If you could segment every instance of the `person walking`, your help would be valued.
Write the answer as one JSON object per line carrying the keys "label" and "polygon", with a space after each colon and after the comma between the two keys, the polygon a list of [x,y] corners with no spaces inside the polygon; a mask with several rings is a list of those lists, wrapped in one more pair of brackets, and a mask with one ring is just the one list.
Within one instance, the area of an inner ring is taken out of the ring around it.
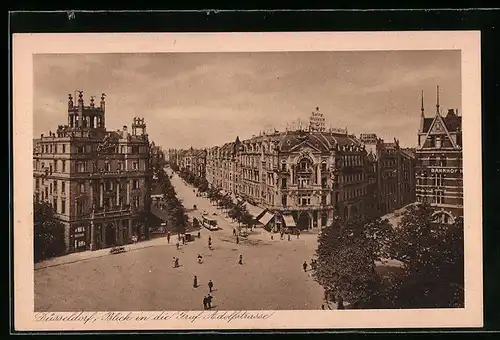
{"label": "person walking", "polygon": [[205,310],[208,309],[208,300],[207,296],[204,296],[203,301],[203,305]]}
{"label": "person walking", "polygon": [[208,241],[208,246],[209,250],[212,250],[211,244],[212,246],[211,240]]}
{"label": "person walking", "polygon": [[236,234],[236,231],[234,227],[233,229],[233,236],[237,235]]}
{"label": "person walking", "polygon": [[241,266],[243,263],[243,256],[240,254],[239,258],[239,262],[238,262]]}
{"label": "person walking", "polygon": [[323,310],[325,310],[325,307],[323,303],[321,306],[322,311]]}
{"label": "person walking", "polygon": [[209,295],[208,293],[207,300],[208,309],[211,309],[212,307],[212,300],[213,298],[210,293]]}
{"label": "person walking", "polygon": [[299,239],[300,234],[300,230],[297,230],[297,239]]}
{"label": "person walking", "polygon": [[197,257],[197,259],[198,263],[201,264],[202,262],[202,257],[199,253]]}
{"label": "person walking", "polygon": [[167,232],[167,242],[170,243],[170,232]]}
{"label": "person walking", "polygon": [[178,249],[179,251],[179,246],[180,246],[178,241],[176,244],[177,251]]}
{"label": "person walking", "polygon": [[288,241],[292,240],[291,239],[290,233],[286,234],[288,235]]}
{"label": "person walking", "polygon": [[236,236],[236,244],[239,244],[239,238],[240,237]]}
{"label": "person walking", "polygon": [[307,272],[307,263],[308,262],[304,261],[303,266],[304,272]]}
{"label": "person walking", "polygon": [[196,275],[195,274],[193,281],[193,287],[196,288],[198,287],[198,280]]}
{"label": "person walking", "polygon": [[273,234],[270,235],[271,239],[272,241],[273,239]]}
{"label": "person walking", "polygon": [[208,284],[209,290],[210,294],[211,293],[213,289],[213,285],[214,285],[212,281],[213,280],[209,280]]}
{"label": "person walking", "polygon": [[201,238],[201,234],[199,230],[197,235],[199,239]]}

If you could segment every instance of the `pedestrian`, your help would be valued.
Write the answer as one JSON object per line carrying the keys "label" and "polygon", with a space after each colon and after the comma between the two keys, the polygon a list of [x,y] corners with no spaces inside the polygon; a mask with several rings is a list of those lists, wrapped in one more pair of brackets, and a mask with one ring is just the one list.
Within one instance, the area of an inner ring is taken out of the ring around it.
{"label": "pedestrian", "polygon": [[208,307],[208,300],[207,296],[204,296],[203,300],[203,304],[205,311]]}
{"label": "pedestrian", "polygon": [[239,260],[239,262],[238,262],[241,266],[243,264],[242,260],[243,262],[243,257],[240,253]]}
{"label": "pedestrian", "polygon": [[325,310],[325,307],[323,303],[321,306],[322,311],[323,310]]}
{"label": "pedestrian", "polygon": [[240,237],[236,236],[236,244],[239,244],[239,238]]}
{"label": "pedestrian", "polygon": [[308,262],[304,261],[303,266],[304,272],[308,271],[307,270],[307,263]]}
{"label": "pedestrian", "polygon": [[282,240],[284,235],[283,231],[281,231],[280,234],[280,240]]}
{"label": "pedestrian", "polygon": [[208,309],[211,309],[212,307],[212,301],[213,297],[209,294],[208,293],[207,299]]}
{"label": "pedestrian", "polygon": [[197,235],[199,239],[201,238],[201,234],[199,230],[197,234]]}
{"label": "pedestrian", "polygon": [[271,240],[273,240],[273,234],[271,234]]}
{"label": "pedestrian", "polygon": [[196,288],[198,287],[198,282],[197,277],[195,274],[193,281],[193,287]]}
{"label": "pedestrian", "polygon": [[209,250],[212,250],[211,244],[212,246],[211,240],[210,242],[209,240],[208,245]]}
{"label": "pedestrian", "polygon": [[236,235],[236,231],[233,227],[233,236],[235,236]]}
{"label": "pedestrian", "polygon": [[198,263],[201,264],[202,262],[202,257],[199,253],[197,257],[197,259]]}
{"label": "pedestrian", "polygon": [[182,236],[182,244],[185,245],[185,236]]}
{"label": "pedestrian", "polygon": [[170,243],[170,232],[168,232],[167,235],[167,242]]}
{"label": "pedestrian", "polygon": [[180,246],[178,241],[176,244],[177,251],[178,249],[179,251],[179,246]]}
{"label": "pedestrian", "polygon": [[297,239],[299,239],[300,234],[300,230],[297,230]]}
{"label": "pedestrian", "polygon": [[292,240],[291,239],[290,233],[286,234],[288,235],[288,241]]}
{"label": "pedestrian", "polygon": [[209,280],[208,284],[209,290],[209,292],[212,292],[213,287],[213,283],[212,280]]}
{"label": "pedestrian", "polygon": [[209,236],[208,240],[211,245],[211,236]]}

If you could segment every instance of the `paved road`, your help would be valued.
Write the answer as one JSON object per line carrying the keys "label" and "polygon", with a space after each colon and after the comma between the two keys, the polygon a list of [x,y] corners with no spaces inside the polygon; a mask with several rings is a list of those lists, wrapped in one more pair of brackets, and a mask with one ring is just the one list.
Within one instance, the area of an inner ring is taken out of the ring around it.
{"label": "paved road", "polygon": [[[208,293],[207,280],[212,279],[215,286],[213,306],[217,310],[249,310],[268,309],[279,310],[302,309],[319,309],[322,303],[323,289],[310,277],[310,272],[304,273],[301,263],[310,259],[316,247],[316,236],[304,234],[290,241],[274,239],[265,231],[257,231],[249,236],[249,240],[236,245],[232,233],[232,223],[217,215],[222,230],[211,232],[202,228],[201,239],[196,239],[177,250],[173,241],[168,245],[165,239],[156,241],[154,246],[124,253],[41,269],[35,271],[35,311],[46,311],[185,310],[201,310],[203,296]],[[186,207],[195,203],[200,209],[215,210],[206,199],[197,196],[176,176],[171,180]],[[180,258],[180,268],[173,268],[173,256]],[[207,243],[209,235],[213,240],[213,251],[208,250]],[[193,288],[193,275],[198,276],[199,288]],[[203,255],[204,264],[197,263],[197,254]],[[243,255],[244,265],[238,264],[238,256]],[[193,216],[199,212],[188,213]]]}

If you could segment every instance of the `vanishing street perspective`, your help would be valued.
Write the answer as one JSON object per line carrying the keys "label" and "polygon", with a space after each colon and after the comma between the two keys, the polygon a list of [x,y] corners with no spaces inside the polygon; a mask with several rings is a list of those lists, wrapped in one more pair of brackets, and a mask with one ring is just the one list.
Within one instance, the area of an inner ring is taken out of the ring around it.
{"label": "vanishing street perspective", "polygon": [[364,51],[358,52],[296,52],[34,55],[34,130],[33,149],[34,277],[35,311],[276,310],[311,310],[445,308],[464,308],[464,252],[460,51]]}

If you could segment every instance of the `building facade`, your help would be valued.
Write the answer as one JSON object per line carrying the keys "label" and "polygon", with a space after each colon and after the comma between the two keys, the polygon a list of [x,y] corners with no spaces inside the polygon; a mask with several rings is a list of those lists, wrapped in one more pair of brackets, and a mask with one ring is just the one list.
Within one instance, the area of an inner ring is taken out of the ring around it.
{"label": "building facade", "polygon": [[182,170],[186,170],[192,173],[196,176],[202,178],[206,178],[206,150],[202,149],[196,149],[192,148],[185,150],[175,150],[171,152],[172,162],[176,164]]}
{"label": "building facade", "polygon": [[366,147],[369,157],[369,189],[371,200],[369,206],[372,213],[379,216],[392,212],[416,201],[416,182],[415,178],[416,160],[415,153],[410,149],[401,148],[398,140],[394,139],[394,142],[390,143],[385,142],[374,133],[366,133],[360,135],[360,140]]}
{"label": "building facade", "polygon": [[296,227],[300,229],[309,229],[326,226],[336,213],[348,219],[364,215],[368,181],[366,173],[367,155],[364,145],[354,136],[348,134],[346,130],[325,130],[324,121],[317,109],[310,121],[309,128],[260,135],[241,141],[237,138],[235,142],[225,144],[221,147],[211,147],[207,153],[207,180],[212,185],[236,194],[252,204],[268,211],[274,218],[268,222],[278,229],[282,227]]}
{"label": "building facade", "polygon": [[150,193],[152,174],[150,167],[150,147],[144,119],[134,117],[130,134],[126,125],[118,131],[106,131],[105,118],[105,94],[101,98],[100,106],[95,106],[93,96],[88,106],[84,105],[83,93],[81,90],[75,106],[71,94],[68,103],[67,125],[59,125],[55,133],[51,132],[34,140],[33,168],[34,200],[48,202],[55,211],[55,216],[65,225],[65,244],[68,252],[102,248],[130,242],[133,234],[147,238],[147,221],[150,209]]}
{"label": "building facade", "polygon": [[436,111],[432,117],[426,117],[424,107],[423,92],[422,94],[420,126],[418,133],[418,145],[416,152],[418,162],[417,181],[417,201],[430,203],[435,209],[436,219],[444,223],[453,223],[457,217],[463,217],[463,174],[462,151],[462,121],[457,109],[448,109],[446,116],[441,113],[439,102],[439,88],[438,86]]}

